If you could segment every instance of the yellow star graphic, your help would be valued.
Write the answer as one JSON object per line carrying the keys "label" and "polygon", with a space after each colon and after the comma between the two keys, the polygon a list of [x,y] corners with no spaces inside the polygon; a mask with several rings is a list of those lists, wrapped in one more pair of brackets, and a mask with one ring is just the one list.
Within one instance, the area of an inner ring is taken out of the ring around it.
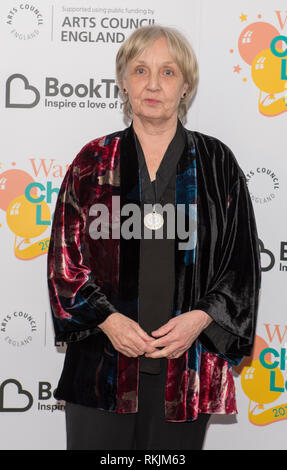
{"label": "yellow star graphic", "polygon": [[247,21],[247,15],[246,14],[243,14],[240,16],[241,22]]}

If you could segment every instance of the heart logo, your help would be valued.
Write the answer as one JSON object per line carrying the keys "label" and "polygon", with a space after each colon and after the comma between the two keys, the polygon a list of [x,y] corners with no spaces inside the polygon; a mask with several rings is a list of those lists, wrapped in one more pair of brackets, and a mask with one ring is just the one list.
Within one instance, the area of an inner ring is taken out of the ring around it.
{"label": "heart logo", "polygon": [[[23,390],[21,383],[14,379],[8,379],[2,383],[0,387],[0,412],[24,412],[28,410],[32,407],[33,403],[33,398],[30,392]],[[5,405],[5,393],[7,394],[9,393],[9,397],[8,399],[10,403],[12,402],[14,406],[13,407]],[[7,390],[8,387],[9,392]]]}
{"label": "heart logo", "polygon": [[[39,102],[40,98],[40,94],[38,90],[34,86],[30,85],[28,79],[24,75],[20,74],[13,74],[7,79],[6,86],[6,108],[31,108],[36,106]],[[16,102],[11,99],[11,83],[17,79],[18,92],[18,96],[20,94],[21,98],[23,97],[23,103]],[[25,101],[29,101],[26,103]]]}

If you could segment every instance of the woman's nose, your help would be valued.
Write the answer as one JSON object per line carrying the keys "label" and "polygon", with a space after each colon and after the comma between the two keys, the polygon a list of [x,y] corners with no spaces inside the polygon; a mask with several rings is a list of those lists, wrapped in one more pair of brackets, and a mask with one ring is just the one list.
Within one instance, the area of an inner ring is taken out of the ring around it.
{"label": "woman's nose", "polygon": [[158,90],[160,87],[159,73],[156,71],[151,71],[149,75],[148,85],[147,83],[147,85],[149,89],[155,91],[153,90]]}

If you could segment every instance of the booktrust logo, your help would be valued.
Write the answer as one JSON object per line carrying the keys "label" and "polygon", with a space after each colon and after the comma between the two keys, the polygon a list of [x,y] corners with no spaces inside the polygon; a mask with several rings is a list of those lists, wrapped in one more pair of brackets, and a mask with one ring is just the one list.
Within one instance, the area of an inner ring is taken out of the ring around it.
{"label": "booktrust logo", "polygon": [[279,246],[276,251],[279,250],[279,256],[275,256],[273,252],[269,249],[265,247],[263,241],[259,239],[259,248],[261,255],[261,268],[262,272],[266,272],[272,270],[274,267],[276,261],[276,267],[280,272],[285,273],[287,272],[287,241],[280,241]]}
{"label": "booktrust logo", "polygon": [[[118,99],[119,90],[117,86],[114,78],[102,78],[98,80],[93,78],[89,78],[82,82],[74,84],[68,81],[62,82],[56,77],[52,76],[44,78],[42,89],[42,94],[45,98],[42,103],[46,108],[50,108],[58,110],[74,108],[105,109],[115,110],[121,108],[122,104]],[[32,108],[38,105],[40,101],[40,93],[39,88],[24,75],[20,73],[16,73],[7,78],[6,85],[6,108]]]}
{"label": "booktrust logo", "polygon": [[[7,79],[6,86],[6,108],[33,108],[39,103],[40,99],[40,94],[37,88],[29,84],[28,79],[24,75],[20,74],[13,74]],[[16,96],[11,98],[11,85],[13,81],[15,85],[15,81],[17,81],[16,87],[18,92],[15,91]]]}
{"label": "booktrust logo", "polygon": [[[32,407],[33,403],[33,398],[30,392],[23,389],[21,383],[14,379],[7,379],[1,384],[0,389],[0,412],[23,412],[27,411]],[[7,405],[5,398],[9,395],[9,402]]]}
{"label": "booktrust logo", "polygon": [[0,386],[0,412],[25,412],[30,410],[34,404],[34,399],[38,399],[37,407],[37,411],[44,411],[49,412],[62,411],[66,408],[63,402],[55,401],[54,394],[51,383],[47,381],[41,381],[35,384],[37,390],[34,391],[34,398],[31,392],[25,389],[19,380],[13,378],[9,378],[2,382]]}

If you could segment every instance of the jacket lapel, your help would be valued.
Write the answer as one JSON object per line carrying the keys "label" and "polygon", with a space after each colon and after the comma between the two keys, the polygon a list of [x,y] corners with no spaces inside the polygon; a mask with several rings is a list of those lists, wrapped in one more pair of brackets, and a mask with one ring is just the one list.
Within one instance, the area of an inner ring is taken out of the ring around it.
{"label": "jacket lapel", "polygon": [[[139,167],[132,126],[130,126],[123,134],[120,145],[120,206],[121,214],[120,223],[121,227],[130,215],[126,216],[122,215],[122,209],[125,204],[133,204],[137,205],[140,211],[140,204]],[[140,245],[140,239],[133,238],[127,239],[123,237],[121,230],[120,239],[120,253],[119,276],[119,293],[122,300],[127,301],[135,301],[138,296],[139,255]],[[133,319],[137,321],[135,314]]]}
{"label": "jacket lapel", "polygon": [[[172,316],[173,317],[191,310],[193,302],[194,290],[193,286],[194,282],[196,255],[197,223],[197,195],[196,162],[195,145],[193,140],[192,133],[185,130],[186,136],[186,147],[177,165],[176,174],[176,189],[175,193],[176,215],[180,209],[184,213],[184,217],[186,229],[190,228],[188,236],[190,238],[185,240],[180,237],[180,231],[177,223],[176,225],[175,236],[175,285],[174,302]],[[188,350],[183,355],[175,359],[168,359],[168,364],[165,391],[165,417],[170,419],[185,420],[187,415],[187,407],[189,388],[189,381],[190,355]],[[183,206],[176,206],[180,204]]]}
{"label": "jacket lapel", "polygon": [[[119,279],[118,306],[120,312],[137,322],[138,320],[138,291],[139,269],[140,239],[133,238],[125,239],[122,235],[122,229],[120,236]],[[124,205],[134,203],[140,208],[140,186],[138,161],[132,126],[124,130],[120,142],[120,208],[121,212],[120,219],[120,227],[129,216],[122,216],[122,209]],[[127,357],[119,352],[117,366],[117,408],[118,412],[138,412],[138,406],[139,358]]]}

